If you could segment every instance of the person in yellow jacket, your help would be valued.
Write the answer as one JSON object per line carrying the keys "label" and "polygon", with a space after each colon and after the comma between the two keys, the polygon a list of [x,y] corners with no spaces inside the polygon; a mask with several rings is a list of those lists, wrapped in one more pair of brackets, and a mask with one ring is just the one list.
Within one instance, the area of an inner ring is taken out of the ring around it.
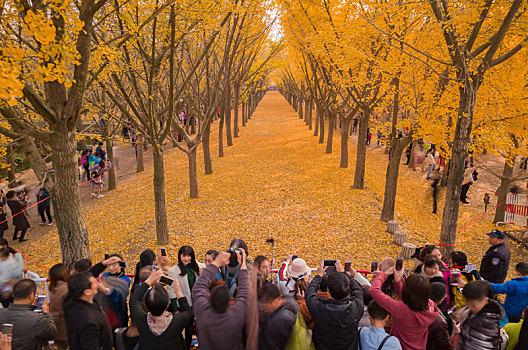
{"label": "person in yellow jacket", "polygon": [[[453,279],[450,284],[451,302],[454,307],[455,305],[457,309],[464,307],[466,303],[465,299],[460,290],[460,288],[470,282],[482,279],[478,271],[476,270],[469,272],[464,271],[464,270],[468,264],[467,260],[467,256],[464,252],[460,251],[455,251],[451,253],[451,267],[452,271]],[[459,270],[459,274],[453,272]]]}

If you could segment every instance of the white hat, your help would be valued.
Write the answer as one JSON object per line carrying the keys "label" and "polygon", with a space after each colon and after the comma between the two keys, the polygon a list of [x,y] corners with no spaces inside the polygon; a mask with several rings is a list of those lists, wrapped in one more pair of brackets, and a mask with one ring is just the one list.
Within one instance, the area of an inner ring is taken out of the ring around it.
{"label": "white hat", "polygon": [[311,269],[307,264],[304,259],[300,258],[296,258],[290,265],[288,269],[288,273],[290,278],[298,279],[306,276],[311,274]]}

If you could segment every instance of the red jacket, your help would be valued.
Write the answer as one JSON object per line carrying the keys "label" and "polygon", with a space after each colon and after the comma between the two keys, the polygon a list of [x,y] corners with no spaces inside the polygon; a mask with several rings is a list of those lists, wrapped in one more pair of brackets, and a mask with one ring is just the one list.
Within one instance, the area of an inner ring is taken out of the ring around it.
{"label": "red jacket", "polygon": [[[435,303],[429,299],[429,310],[419,312],[411,310],[403,301],[395,300],[382,292],[381,287],[389,275],[381,273],[374,280],[370,289],[370,293],[372,297],[378,304],[389,312],[393,318],[393,324],[391,334],[399,339],[403,350],[422,350],[426,348],[428,332],[428,328],[434,321],[438,315],[439,311]],[[394,284],[396,294],[401,298],[401,294],[403,282],[401,280]]]}

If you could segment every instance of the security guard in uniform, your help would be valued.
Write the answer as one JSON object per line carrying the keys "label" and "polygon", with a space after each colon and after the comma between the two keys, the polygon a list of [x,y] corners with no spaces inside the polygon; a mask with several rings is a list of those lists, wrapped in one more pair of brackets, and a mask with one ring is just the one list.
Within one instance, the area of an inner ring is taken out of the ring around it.
{"label": "security guard in uniform", "polygon": [[491,246],[487,251],[482,260],[479,271],[482,277],[486,280],[493,283],[503,283],[507,275],[511,256],[510,250],[504,242],[505,234],[501,231],[496,229],[491,232],[486,234],[489,236],[489,243]]}

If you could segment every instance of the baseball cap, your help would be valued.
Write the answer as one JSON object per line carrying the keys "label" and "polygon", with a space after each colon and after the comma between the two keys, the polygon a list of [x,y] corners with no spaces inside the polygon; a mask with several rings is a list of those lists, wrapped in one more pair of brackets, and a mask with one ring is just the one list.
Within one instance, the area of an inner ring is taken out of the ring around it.
{"label": "baseball cap", "polygon": [[495,229],[491,232],[486,234],[488,235],[488,236],[497,238],[502,239],[504,239],[505,235],[503,232],[497,229]]}

